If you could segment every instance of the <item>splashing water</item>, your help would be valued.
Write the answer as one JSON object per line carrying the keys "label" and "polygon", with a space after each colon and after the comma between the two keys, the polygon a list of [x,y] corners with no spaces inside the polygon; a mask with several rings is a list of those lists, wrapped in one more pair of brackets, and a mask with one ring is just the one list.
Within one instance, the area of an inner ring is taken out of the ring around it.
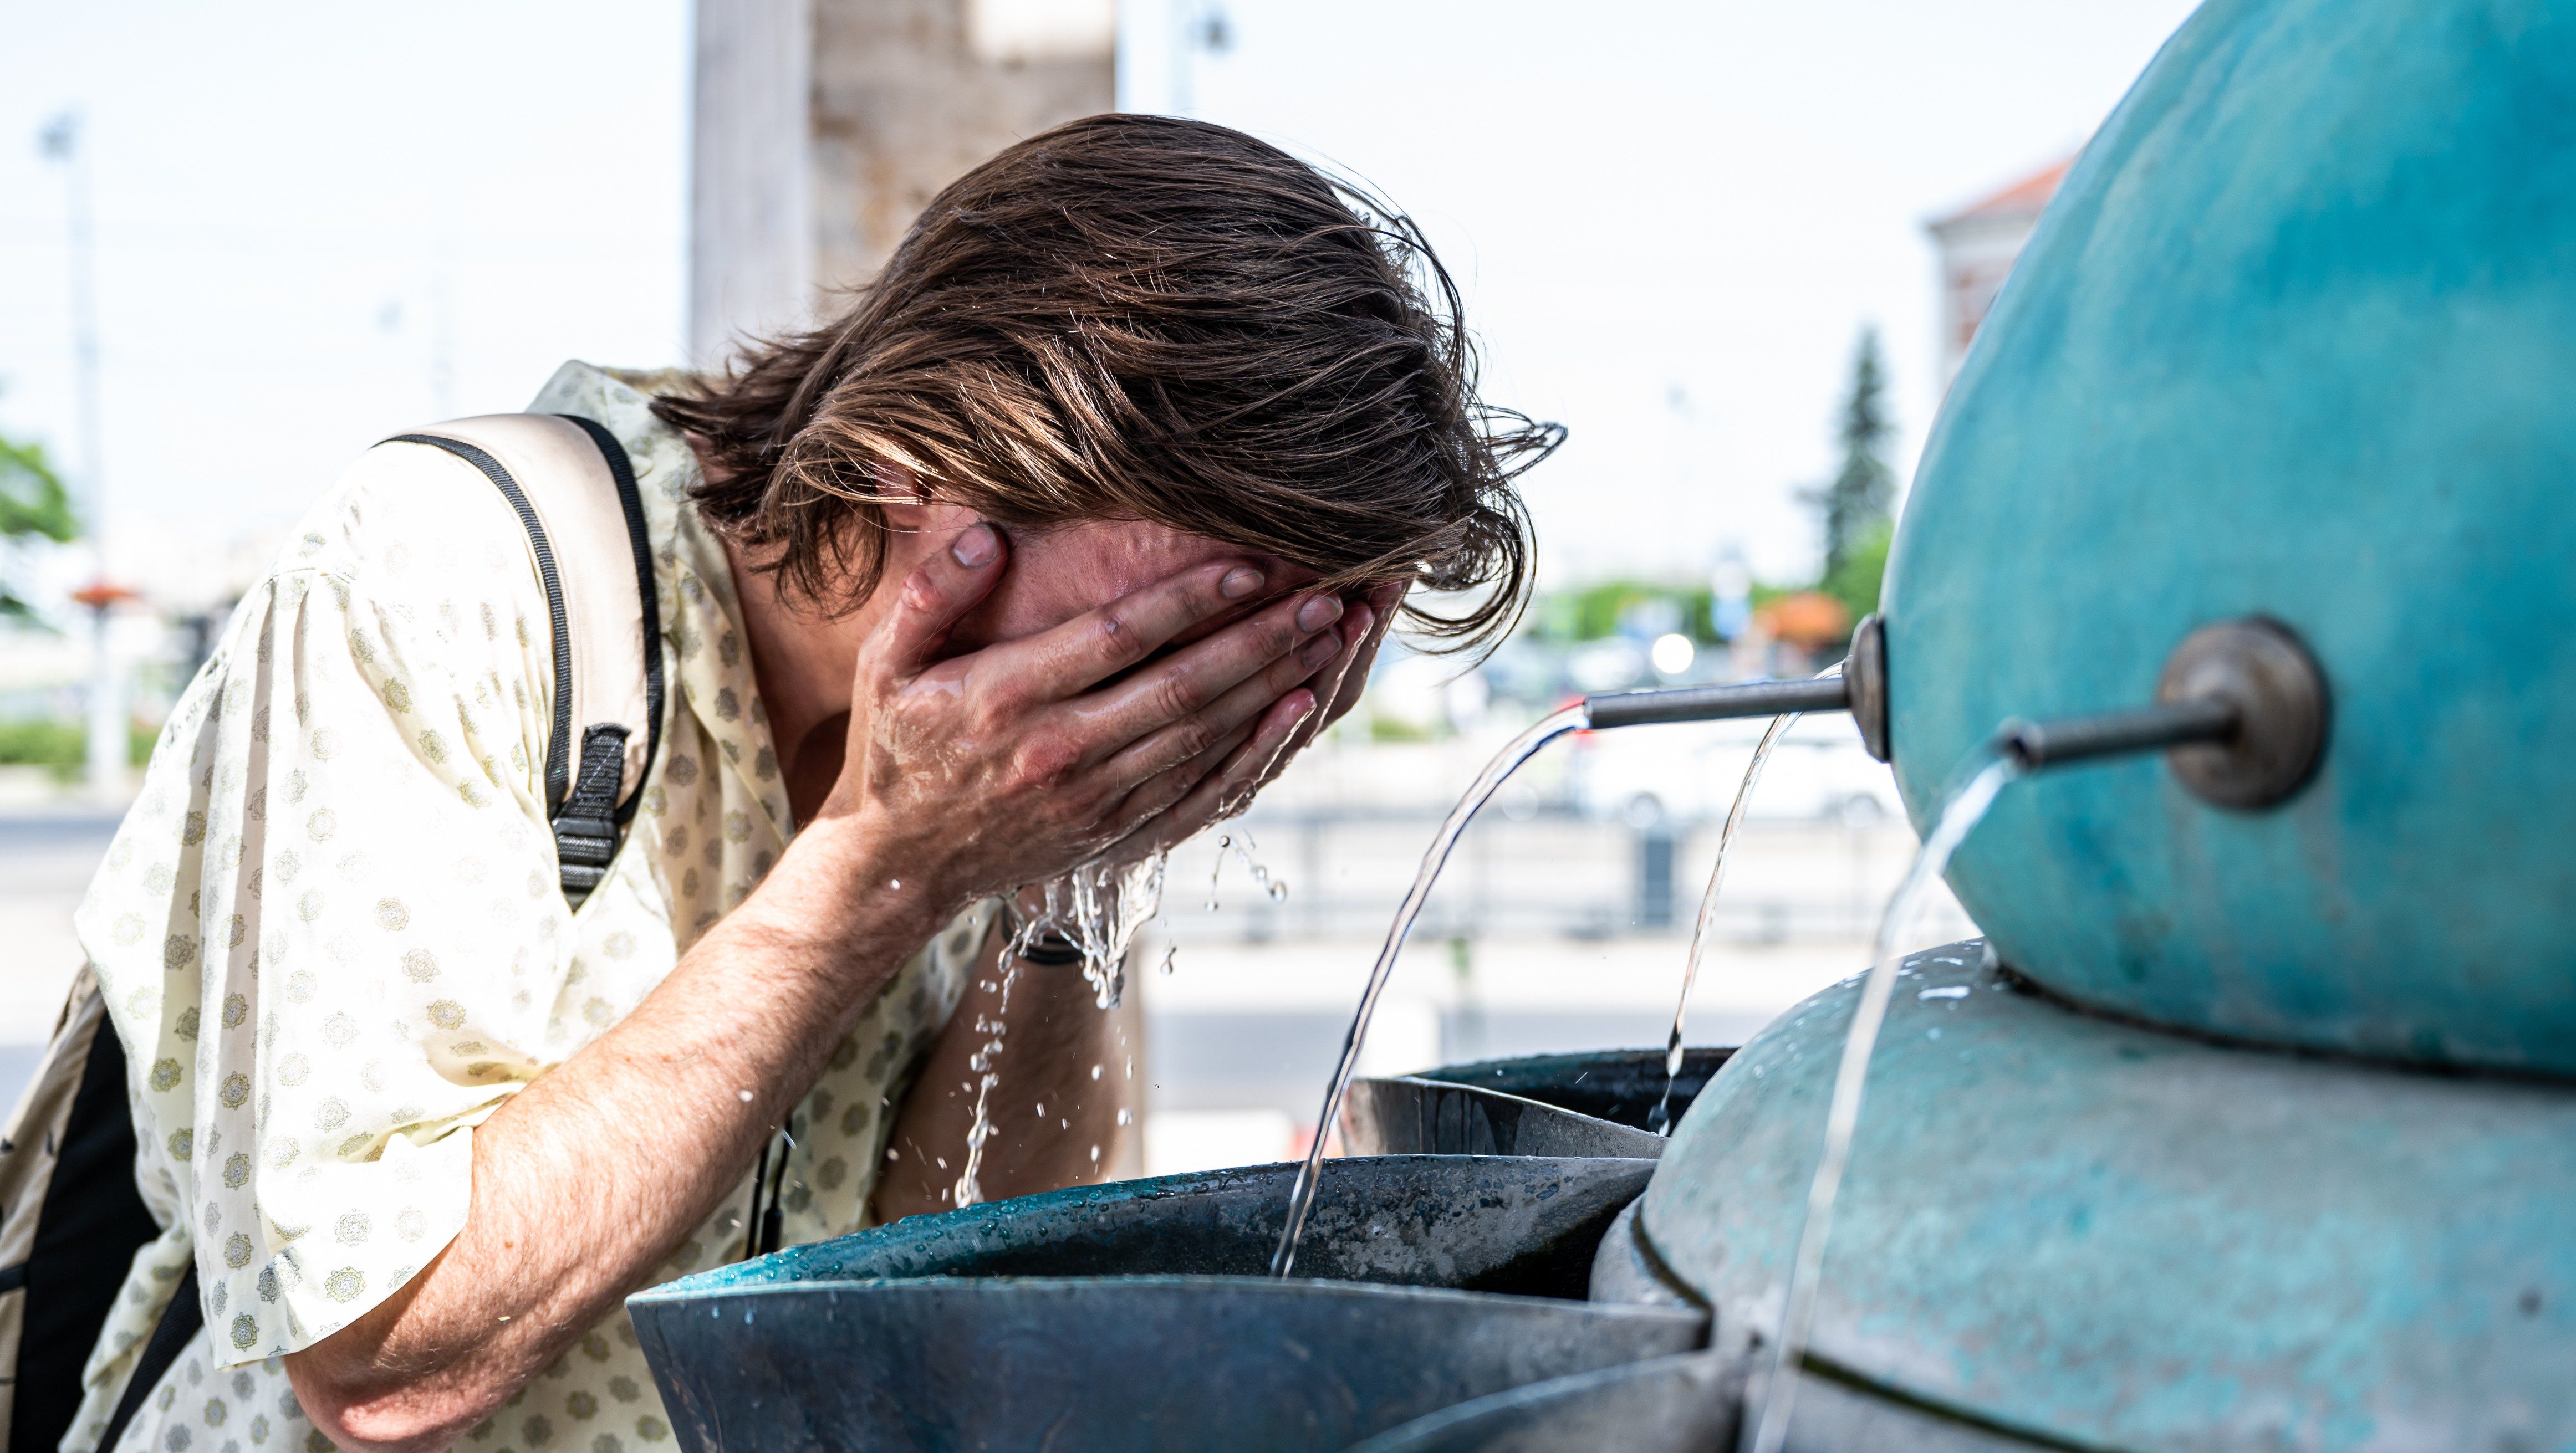
{"label": "splashing water", "polygon": [[989,1036],[969,1059],[976,1099],[963,1170],[954,1187],[953,1202],[961,1208],[981,1201],[979,1176],[984,1149],[993,1128],[989,1112],[990,1093],[999,1082],[997,1061],[1003,1049],[1008,1001],[1025,956],[1041,939],[1059,939],[1072,945],[1081,954],[1081,971],[1101,1009],[1116,1007],[1123,997],[1125,956],[1138,930],[1159,912],[1168,856],[1159,854],[1121,866],[1098,860],[1077,866],[1070,874],[1043,886],[1041,910],[1016,923],[1002,955],[996,1009],[990,1019],[978,1014],[976,1032]]}
{"label": "splashing water", "polygon": [[1288,884],[1283,880],[1275,879],[1269,869],[1252,855],[1259,849],[1247,832],[1234,837],[1233,846],[1234,853],[1254,883],[1272,903],[1284,902],[1288,894]]}
{"label": "splashing water", "polygon": [[1732,844],[1741,826],[1761,774],[1779,739],[1800,717],[1796,712],[1775,717],[1754,749],[1722,827],[1711,872],[1698,914],[1667,1047],[1667,1079],[1662,1094],[1646,1122],[1648,1131],[1670,1135],[1670,1106],[1674,1085],[1684,1064],[1684,1034],[1687,1009],[1711,935],[1720,889]]}
{"label": "splashing water", "polygon": [[1412,925],[1425,904],[1437,875],[1476,812],[1521,765],[1555,738],[1588,726],[1588,711],[1580,704],[1553,713],[1514,738],[1488,763],[1442,823],[1396,915],[1370,973],[1324,1101],[1315,1136],[1293,1184],[1286,1223],[1269,1271],[1274,1278],[1288,1277],[1317,1187],[1321,1161],[1377,1005]]}
{"label": "splashing water", "polygon": [[1275,879],[1270,870],[1252,855],[1259,850],[1248,832],[1221,835],[1217,842],[1218,853],[1211,871],[1206,909],[1213,913],[1220,907],[1219,888],[1228,852],[1241,863],[1252,881],[1273,904],[1284,902],[1288,894],[1288,886],[1284,880]]}
{"label": "splashing water", "polygon": [[1839,1062],[1828,1112],[1824,1142],[1814,1174],[1791,1268],[1763,1406],[1749,1448],[1751,1453],[1782,1453],[1795,1400],[1796,1379],[1811,1332],[1824,1255],[1836,1201],[1862,1106],[1870,1060],[1899,973],[1903,936],[1955,851],[1986,813],[1999,793],[2023,771],[2016,761],[1985,748],[1974,770],[1948,792],[1938,818],[1882,916],[1868,970]]}
{"label": "splashing water", "polygon": [[1093,987],[1099,1008],[1117,1007],[1123,996],[1125,956],[1137,932],[1159,912],[1168,866],[1167,854],[1158,853],[1126,865],[1114,865],[1097,860],[1076,867],[1068,876],[1044,885],[1041,910],[1016,925],[1007,952],[1014,962],[1042,939],[1061,939],[1080,952],[1083,977]]}

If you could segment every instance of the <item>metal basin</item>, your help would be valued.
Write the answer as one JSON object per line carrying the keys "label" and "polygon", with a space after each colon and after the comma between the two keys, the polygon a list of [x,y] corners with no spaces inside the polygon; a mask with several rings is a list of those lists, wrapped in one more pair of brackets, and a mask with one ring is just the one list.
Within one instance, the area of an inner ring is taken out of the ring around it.
{"label": "metal basin", "polygon": [[1413,1154],[1481,1156],[1602,1156],[1659,1159],[1667,1142],[1662,1136],[1512,1094],[1418,1077],[1354,1079],[1341,1110],[1341,1131],[1347,1152],[1361,1156]]}
{"label": "metal basin", "polygon": [[1296,1167],[1270,1166],[1089,1187],[925,1217],[681,1280],[627,1303],[684,1446],[706,1450],[1202,1449],[1325,1453],[1447,1405],[1522,1384],[1693,1349],[1706,1341],[1699,1312],[1578,1302],[1595,1242],[1652,1173],[1648,1161],[1403,1156],[1327,1162],[1296,1280],[1263,1277]]}
{"label": "metal basin", "polygon": [[[1340,1125],[1346,1148],[1358,1155],[1434,1154],[1453,1155],[1660,1157],[1667,1140],[1643,1128],[1666,1087],[1665,1055],[1659,1050],[1627,1050],[1493,1060],[1443,1067],[1411,1076],[1355,1080],[1343,1107]],[[1671,1113],[1676,1121],[1732,1048],[1686,1049],[1682,1073],[1673,1079]]]}
{"label": "metal basin", "polygon": [[[1419,1072],[1414,1078],[1470,1086],[1536,1101],[1592,1118],[1642,1130],[1666,1088],[1666,1053],[1661,1049],[1631,1049],[1519,1057],[1463,1063]],[[1735,1051],[1733,1047],[1686,1047],[1682,1069],[1672,1082],[1672,1114],[1675,1121]]]}
{"label": "metal basin", "polygon": [[[1757,1406],[1765,1379],[1758,1359],[1693,1352],[1522,1386],[1445,1409],[1355,1445],[1348,1453],[1559,1453],[1571,1449],[1618,1449],[1622,1453],[1711,1453],[1735,1447],[1747,1408]],[[1855,1449],[1905,1449],[1910,1453],[2016,1453],[2063,1444],[2027,1442],[1997,1429],[1961,1421],[1880,1396],[1872,1389],[1810,1374],[1800,1385],[1786,1447],[1790,1453],[1849,1453]]]}

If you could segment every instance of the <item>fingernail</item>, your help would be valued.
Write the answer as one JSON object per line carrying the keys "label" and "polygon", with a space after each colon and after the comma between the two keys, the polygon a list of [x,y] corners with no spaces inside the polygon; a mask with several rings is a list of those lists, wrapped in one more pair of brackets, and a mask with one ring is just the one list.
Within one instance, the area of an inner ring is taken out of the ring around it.
{"label": "fingernail", "polygon": [[998,537],[990,527],[979,523],[963,531],[952,544],[952,555],[960,565],[971,568],[978,567],[991,561],[998,552]]}
{"label": "fingernail", "polygon": [[1299,653],[1299,659],[1302,665],[1309,668],[1319,667],[1334,656],[1340,648],[1341,642],[1337,633],[1327,631],[1306,644]]}
{"label": "fingernail", "polygon": [[1262,572],[1248,568],[1239,568],[1229,572],[1220,582],[1220,593],[1228,599],[1239,599],[1249,595],[1260,589],[1266,581]]}
{"label": "fingernail", "polygon": [[1305,631],[1317,630],[1333,621],[1341,614],[1343,607],[1337,598],[1327,595],[1320,595],[1310,599],[1297,610],[1295,621],[1299,629]]}

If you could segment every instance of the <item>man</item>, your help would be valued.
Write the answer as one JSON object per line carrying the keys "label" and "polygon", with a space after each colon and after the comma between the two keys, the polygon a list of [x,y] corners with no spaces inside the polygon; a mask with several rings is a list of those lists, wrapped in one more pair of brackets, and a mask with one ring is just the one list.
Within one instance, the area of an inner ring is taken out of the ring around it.
{"label": "man", "polygon": [[[1015,146],[944,191],[839,322],[756,349],[729,379],[653,400],[599,371],[568,365],[536,407],[593,418],[624,443],[645,496],[676,702],[638,814],[606,878],[574,912],[559,895],[540,778],[552,678],[543,595],[509,508],[470,466],[427,446],[381,445],[322,503],[183,699],[78,921],[133,1067],[142,1186],[166,1232],[142,1253],[96,1354],[69,1449],[91,1448],[172,1288],[193,1264],[206,1322],[119,1442],[122,1449],[646,1447],[670,1435],[619,1302],[637,1288],[747,1254],[756,1159],[782,1121],[794,1142],[775,1178],[786,1243],[815,1240],[947,1201],[973,1107],[951,1090],[996,1015],[997,899],[1097,858],[1155,852],[1234,810],[1352,700],[1407,587],[1480,594],[1455,618],[1405,606],[1428,632],[1481,639],[1507,623],[1523,594],[1527,529],[1510,481],[1553,436],[1479,404],[1453,289],[1415,233],[1272,148],[1217,126],[1098,116]],[[1077,975],[1028,966],[1008,1004],[1014,1051],[990,1104],[985,1193],[1016,1194],[1095,1176],[1124,1076],[1091,1080],[1108,1027]]]}

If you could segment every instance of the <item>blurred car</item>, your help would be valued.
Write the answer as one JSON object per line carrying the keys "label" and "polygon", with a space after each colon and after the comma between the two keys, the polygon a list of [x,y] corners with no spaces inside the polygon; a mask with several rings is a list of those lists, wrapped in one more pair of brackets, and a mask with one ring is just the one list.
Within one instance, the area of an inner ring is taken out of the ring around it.
{"label": "blurred car", "polygon": [[[1645,726],[1579,735],[1566,762],[1566,802],[1582,816],[1643,826],[1724,818],[1768,719],[1742,721]],[[1829,820],[1859,824],[1901,820],[1904,811],[1889,768],[1868,756],[1847,716],[1819,714],[1797,722],[1776,746],[1747,812],[1751,818]]]}

